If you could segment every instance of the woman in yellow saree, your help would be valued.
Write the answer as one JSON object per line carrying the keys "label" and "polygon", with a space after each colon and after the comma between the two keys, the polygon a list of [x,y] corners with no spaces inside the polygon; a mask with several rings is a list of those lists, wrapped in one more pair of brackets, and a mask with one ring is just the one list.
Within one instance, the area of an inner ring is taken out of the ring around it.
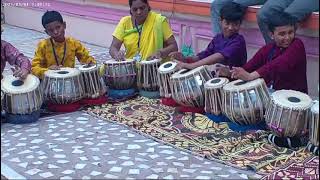
{"label": "woman in yellow saree", "polygon": [[[152,12],[147,0],[129,0],[130,12],[131,16],[126,16],[121,19],[115,30],[113,34],[113,40],[109,52],[112,57],[117,60],[134,59],[139,61],[142,60],[148,60],[156,58],[166,58],[168,55],[170,53],[178,50],[177,44],[170,26],[165,17],[159,14]],[[126,51],[125,52],[120,49],[123,43]]]}

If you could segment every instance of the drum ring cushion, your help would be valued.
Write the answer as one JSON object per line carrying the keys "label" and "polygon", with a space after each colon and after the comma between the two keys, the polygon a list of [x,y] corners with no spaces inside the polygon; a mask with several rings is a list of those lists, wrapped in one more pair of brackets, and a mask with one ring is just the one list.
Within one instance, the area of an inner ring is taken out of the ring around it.
{"label": "drum ring cushion", "polygon": [[266,125],[265,121],[261,121],[256,124],[252,125],[240,125],[229,120],[228,125],[231,130],[238,132],[244,132],[254,130],[264,130],[266,129]]}
{"label": "drum ring cushion", "polygon": [[80,109],[81,108],[81,104],[80,101],[77,101],[77,102],[66,104],[56,104],[49,102],[48,103],[48,110],[52,111],[53,112],[74,112]]}
{"label": "drum ring cushion", "polygon": [[225,122],[230,122],[230,121],[226,116],[222,114],[218,115],[216,115],[209,113],[205,113],[205,114],[208,118],[216,123]]}
{"label": "drum ring cushion", "polygon": [[121,90],[115,89],[109,89],[108,92],[108,97],[114,99],[119,99],[128,97],[128,98],[133,96],[135,94],[136,90],[134,88],[130,88],[130,89]]}
{"label": "drum ring cushion", "polygon": [[160,97],[160,92],[158,91],[151,91],[139,90],[139,94],[144,97],[152,99],[159,99]]}
{"label": "drum ring cushion", "polygon": [[309,142],[307,146],[307,149],[311,152],[315,154],[317,156],[319,156],[319,147],[318,147],[314,145],[310,142]]}
{"label": "drum ring cushion", "polygon": [[35,122],[40,118],[40,110],[36,110],[38,111],[35,111],[30,114],[23,114],[25,115],[18,114],[14,114],[6,113],[5,116],[5,121],[6,123],[15,124],[23,124]]}
{"label": "drum ring cushion", "polygon": [[272,144],[274,144],[280,147],[284,147],[293,149],[296,148],[306,145],[307,139],[306,137],[279,137],[271,133],[271,134],[268,135],[268,142]]}
{"label": "drum ring cushion", "polygon": [[181,106],[177,107],[177,110],[180,112],[185,112],[198,113],[202,114],[206,111],[204,111],[204,107],[194,107],[184,106]]}
{"label": "drum ring cushion", "polygon": [[89,105],[87,106],[94,105],[101,105],[106,103],[107,101],[107,97],[103,95],[96,98],[85,98],[81,100],[81,104],[86,106]]}
{"label": "drum ring cushion", "polygon": [[172,98],[161,98],[161,102],[163,105],[175,107],[178,106],[178,105],[174,99]]}

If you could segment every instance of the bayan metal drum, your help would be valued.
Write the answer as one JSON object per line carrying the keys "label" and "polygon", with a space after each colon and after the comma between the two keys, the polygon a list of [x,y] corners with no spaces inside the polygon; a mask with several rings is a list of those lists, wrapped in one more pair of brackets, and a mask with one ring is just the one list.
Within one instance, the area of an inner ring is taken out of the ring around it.
{"label": "bayan metal drum", "polygon": [[1,91],[3,91],[4,95],[3,99],[4,109],[7,113],[14,114],[24,115],[25,114],[30,114],[40,109],[43,101],[42,92],[40,86],[40,80],[36,76],[29,74],[26,79],[22,80],[12,75],[7,76],[2,79],[1,84]]}
{"label": "bayan metal drum", "polygon": [[204,107],[204,83],[213,78],[212,77],[212,76],[204,66],[201,66],[194,69],[189,71],[190,70],[183,69],[177,72],[172,75],[170,81],[170,85],[172,92],[172,98],[179,104],[184,106],[195,107]]}
{"label": "bayan metal drum", "polygon": [[126,61],[117,61],[113,59],[104,62],[105,68],[105,79],[104,77],[107,86],[111,89],[116,89],[123,90],[127,89],[134,88],[136,83],[136,63],[135,61],[131,59],[127,59]]}
{"label": "bayan metal drum", "polygon": [[223,87],[223,113],[232,121],[240,125],[254,125],[259,123],[264,120],[264,113],[267,105],[270,98],[265,82],[263,79],[260,78],[255,80],[246,82],[247,81],[237,80],[230,82]]}
{"label": "bayan metal drum", "polygon": [[222,113],[223,101],[223,93],[222,89],[224,85],[225,85],[230,81],[226,78],[221,78],[223,77],[219,78],[214,78],[206,82],[204,86],[205,92],[205,110],[208,114],[209,113],[216,115],[220,115]]}
{"label": "bayan metal drum", "polygon": [[267,109],[265,116],[267,124],[273,133],[280,137],[288,137],[301,136],[307,132],[307,120],[309,111],[312,104],[312,99],[308,95],[298,91],[290,90],[278,90],[271,94],[271,98],[269,103]]}
{"label": "bayan metal drum", "polygon": [[316,101],[312,107],[311,108],[311,112],[310,117],[311,115],[311,120],[309,123],[309,142],[308,146],[307,146],[310,151],[316,153],[314,154],[319,155],[319,101]]}
{"label": "bayan metal drum", "polygon": [[60,68],[60,70],[49,70],[45,72],[45,75],[43,83],[43,87],[44,95],[45,99],[52,103],[57,104],[69,104],[80,100],[84,95],[84,91],[83,86],[84,88],[84,83],[81,79],[80,72],[78,69],[74,68],[63,67],[65,68]]}

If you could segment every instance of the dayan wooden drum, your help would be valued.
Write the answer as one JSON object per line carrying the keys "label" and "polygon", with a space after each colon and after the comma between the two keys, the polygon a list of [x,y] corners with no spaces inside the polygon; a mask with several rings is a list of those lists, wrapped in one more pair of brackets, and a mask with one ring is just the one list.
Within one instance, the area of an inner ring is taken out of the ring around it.
{"label": "dayan wooden drum", "polygon": [[105,76],[104,78],[107,86],[111,89],[125,90],[126,89],[135,88],[136,84],[136,63],[135,61],[131,59],[127,59],[126,61],[117,61],[113,59],[109,60],[104,62],[104,63],[106,67],[105,70]]}
{"label": "dayan wooden drum", "polygon": [[246,82],[247,81],[237,80],[230,82],[223,87],[223,111],[226,116],[232,121],[240,125],[254,125],[265,119],[264,118],[264,113],[267,105],[270,98],[265,82],[263,79],[260,78],[255,80]]}
{"label": "dayan wooden drum", "polygon": [[311,121],[309,123],[309,138],[311,143],[315,146],[319,147],[319,101],[316,101],[314,105],[311,108]]}
{"label": "dayan wooden drum", "polygon": [[265,115],[267,124],[273,133],[280,137],[288,137],[301,136],[306,132],[307,128],[307,123],[308,113],[312,104],[312,99],[308,95],[298,91],[290,90],[278,90],[271,94],[271,98]]}
{"label": "dayan wooden drum", "polygon": [[208,81],[204,84],[205,94],[205,110],[208,114],[209,113],[216,115],[220,115],[222,113],[223,101],[223,89],[222,91],[223,86],[227,84],[230,81],[226,78],[219,77],[221,78],[214,78]]}
{"label": "dayan wooden drum", "polygon": [[160,65],[160,66],[158,70],[158,76],[159,86],[160,96],[162,97],[169,98],[171,97],[170,80],[171,75],[178,71],[177,70],[176,66],[178,64],[175,62],[170,61]]}
{"label": "dayan wooden drum", "polygon": [[11,75],[4,77],[1,82],[1,91],[3,91],[4,95],[3,99],[4,109],[7,113],[14,114],[30,114],[35,111],[39,110],[43,102],[43,98],[42,93],[40,86],[40,80],[36,76],[29,74],[26,79],[22,80]]}
{"label": "dayan wooden drum", "polygon": [[183,69],[177,72],[172,75],[170,81],[170,85],[172,93],[172,98],[179,104],[184,106],[199,107],[204,107],[204,83],[213,78],[212,77],[211,75],[203,65],[192,70],[189,70]]}
{"label": "dayan wooden drum", "polygon": [[89,65],[82,65],[77,68],[80,70],[81,74],[81,80],[83,81],[84,85],[84,96],[88,98],[96,98],[100,96],[100,92],[102,91],[102,85],[100,81],[99,69],[98,69],[97,65],[87,66]]}
{"label": "dayan wooden drum", "polygon": [[69,104],[77,101],[84,97],[84,86],[83,82],[81,78],[80,72],[77,68],[73,68],[63,67],[65,68],[60,68],[60,70],[49,70],[45,72],[45,75],[43,83],[43,87],[44,95],[45,99],[50,101],[51,103],[60,104]]}
{"label": "dayan wooden drum", "polygon": [[160,65],[161,61],[160,59],[153,59],[155,60],[143,61],[139,62],[138,66],[138,70],[137,81],[138,89],[146,91],[157,91],[159,90],[158,73],[158,69]]}

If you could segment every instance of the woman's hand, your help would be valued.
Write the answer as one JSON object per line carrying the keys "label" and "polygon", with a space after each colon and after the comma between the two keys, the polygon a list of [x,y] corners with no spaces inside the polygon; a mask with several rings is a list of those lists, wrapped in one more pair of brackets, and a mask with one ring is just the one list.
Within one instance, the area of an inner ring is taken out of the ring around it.
{"label": "woman's hand", "polygon": [[147,60],[159,59],[163,56],[161,56],[162,54],[160,50],[158,51],[147,58]]}
{"label": "woman's hand", "polygon": [[121,50],[120,50],[116,53],[115,54],[115,55],[114,59],[118,61],[125,61],[125,52]]}

